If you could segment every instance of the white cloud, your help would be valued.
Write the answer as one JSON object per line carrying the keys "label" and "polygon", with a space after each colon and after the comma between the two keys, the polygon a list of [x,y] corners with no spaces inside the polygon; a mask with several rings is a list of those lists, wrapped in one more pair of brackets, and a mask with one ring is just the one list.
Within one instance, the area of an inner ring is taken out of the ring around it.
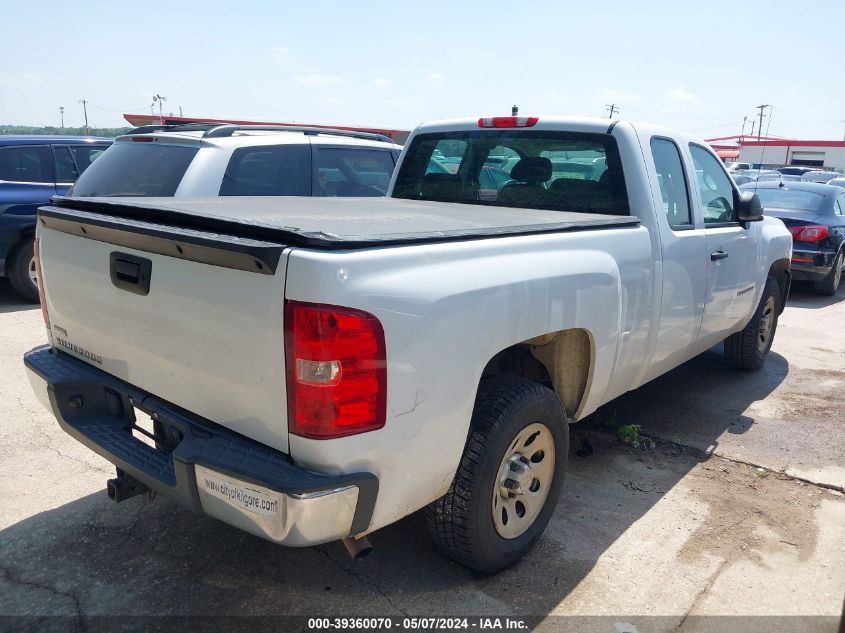
{"label": "white cloud", "polygon": [[437,72],[431,72],[425,76],[424,80],[429,83],[439,83],[445,80],[446,76],[444,74]]}
{"label": "white cloud", "polygon": [[345,83],[345,80],[339,77],[331,75],[313,73],[304,75],[298,74],[293,76],[292,79],[295,83],[315,87],[320,87],[332,85],[337,85]]}
{"label": "white cloud", "polygon": [[391,87],[392,83],[389,79],[383,78],[376,78],[373,83],[377,88],[381,89],[385,89]]}
{"label": "white cloud", "polygon": [[296,61],[296,59],[289,48],[277,45],[273,45],[271,50],[273,59],[276,63],[286,66],[291,64]]}
{"label": "white cloud", "polygon": [[677,87],[664,93],[664,98],[669,101],[680,103],[694,103],[698,102],[698,97],[695,95],[679,87]]}

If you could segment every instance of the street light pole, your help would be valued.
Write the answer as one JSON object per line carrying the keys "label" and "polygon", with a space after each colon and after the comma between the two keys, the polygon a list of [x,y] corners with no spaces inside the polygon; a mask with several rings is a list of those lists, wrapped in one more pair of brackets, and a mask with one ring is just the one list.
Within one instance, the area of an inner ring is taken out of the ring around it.
{"label": "street light pole", "polygon": [[61,127],[63,130],[64,126],[63,116],[64,114],[64,108],[65,107],[61,106],[59,108],[61,120]]}

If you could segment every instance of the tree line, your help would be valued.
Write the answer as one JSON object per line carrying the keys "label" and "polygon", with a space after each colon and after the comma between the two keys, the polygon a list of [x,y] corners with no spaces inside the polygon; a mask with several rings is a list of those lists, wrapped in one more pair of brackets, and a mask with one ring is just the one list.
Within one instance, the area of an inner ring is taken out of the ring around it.
{"label": "tree line", "polygon": [[108,128],[89,128],[87,134],[84,127],[64,127],[46,126],[0,125],[0,134],[35,135],[82,135],[114,138],[125,133],[132,128],[128,127]]}

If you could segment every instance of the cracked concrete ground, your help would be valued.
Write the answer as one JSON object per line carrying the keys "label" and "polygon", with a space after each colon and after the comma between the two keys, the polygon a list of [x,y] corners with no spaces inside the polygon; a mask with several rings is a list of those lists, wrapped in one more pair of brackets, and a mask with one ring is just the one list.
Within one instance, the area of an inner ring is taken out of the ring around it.
{"label": "cracked concrete ground", "polygon": [[[151,502],[139,497],[115,506],[105,495],[104,485],[112,467],[64,434],[31,394],[20,360],[24,351],[46,340],[39,310],[17,304],[5,281],[0,281],[0,528],[0,629],[21,630],[27,621],[1,617],[67,615],[59,630],[91,630],[90,622],[76,618],[104,615],[388,615],[509,615],[530,617],[540,630],[570,629],[604,631],[711,631],[715,623],[737,631],[738,621],[707,616],[795,616],[758,621],[765,631],[835,631],[845,592],[845,497],[836,489],[843,485],[842,389],[845,379],[845,289],[831,300],[797,287],[782,318],[772,356],[763,372],[743,373],[727,368],[714,350],[603,408],[592,421],[573,428],[575,449],[586,434],[595,450],[585,458],[572,455],[564,495],[544,536],[524,562],[494,577],[480,577],[441,557],[430,544],[421,516],[414,515],[373,535],[374,554],[355,564],[338,543],[307,549],[285,549],[184,510],[161,498]],[[601,424],[641,423],[644,433],[656,438],[654,450],[635,450],[619,443]],[[608,616],[604,619],[564,619],[560,616]],[[742,621],[742,630],[757,630]]]}

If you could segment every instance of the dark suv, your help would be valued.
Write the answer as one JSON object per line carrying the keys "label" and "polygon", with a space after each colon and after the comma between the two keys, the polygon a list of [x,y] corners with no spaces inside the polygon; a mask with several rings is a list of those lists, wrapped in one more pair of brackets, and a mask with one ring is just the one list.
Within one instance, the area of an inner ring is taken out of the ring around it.
{"label": "dark suv", "polygon": [[32,136],[0,135],[0,276],[7,276],[15,290],[26,299],[33,302],[39,301],[32,244],[34,235],[37,209],[55,195],[64,195],[80,174],[112,143],[112,139],[69,136]]}

